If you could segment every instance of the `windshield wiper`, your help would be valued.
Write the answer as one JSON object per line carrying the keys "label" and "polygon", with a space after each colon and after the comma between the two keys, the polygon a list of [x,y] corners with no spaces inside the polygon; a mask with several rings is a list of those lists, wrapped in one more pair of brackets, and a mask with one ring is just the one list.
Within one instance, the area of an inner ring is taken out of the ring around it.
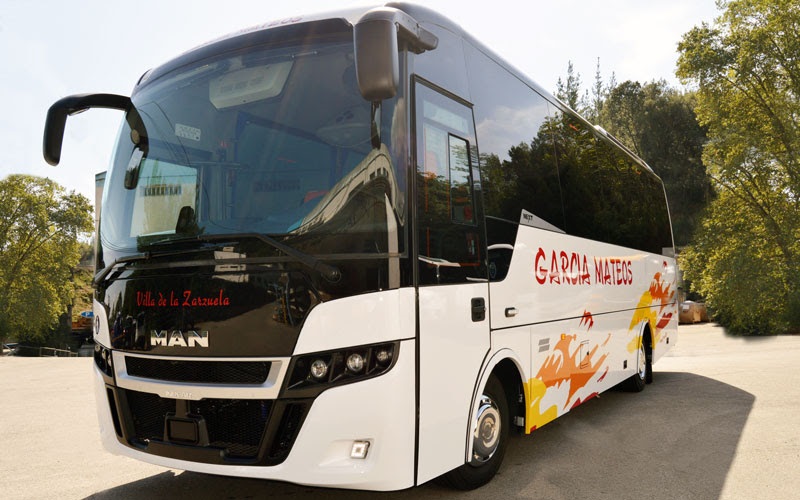
{"label": "windshield wiper", "polygon": [[303,252],[280,242],[265,234],[259,233],[226,233],[222,234],[205,234],[175,239],[168,238],[147,244],[150,246],[161,246],[176,243],[183,243],[191,241],[206,242],[223,241],[227,241],[245,238],[253,238],[263,242],[275,248],[296,260],[307,267],[319,273],[323,278],[332,283],[338,282],[341,278],[341,271],[335,266],[323,262],[318,258]]}
{"label": "windshield wiper", "polygon": [[169,250],[168,251],[150,252],[144,252],[119,258],[115,260],[96,274],[93,280],[93,285],[96,286],[105,281],[108,276],[116,267],[121,266],[135,262],[147,261],[154,257],[160,257],[176,255],[184,255],[187,253],[196,252],[199,250],[185,250],[181,251]]}
{"label": "windshield wiper", "polygon": [[[338,282],[341,278],[341,271],[335,266],[326,263],[317,258],[282,243],[264,234],[258,233],[233,233],[229,234],[220,234],[200,235],[172,240],[168,239],[160,240],[149,245],[165,245],[171,243],[175,243],[191,241],[207,242],[222,241],[245,238],[255,238],[279,250],[323,276],[323,278],[332,283]],[[157,256],[186,254],[186,251],[157,252],[146,252],[119,258],[95,275],[94,282],[95,286],[104,281],[111,272],[118,266],[135,262],[145,261]]]}
{"label": "windshield wiper", "polygon": [[231,233],[227,234],[204,234],[196,236],[196,240],[210,242],[246,238],[254,238],[267,244],[294,258],[299,262],[309,268],[319,273],[323,278],[332,283],[338,282],[342,276],[341,272],[336,266],[323,262],[315,256],[308,254],[280,242],[265,234],[259,233]]}
{"label": "windshield wiper", "polygon": [[148,260],[151,256],[149,252],[119,258],[115,260],[109,265],[96,274],[93,280],[93,284],[95,287],[102,283],[111,272],[118,266],[124,264],[146,260]]}

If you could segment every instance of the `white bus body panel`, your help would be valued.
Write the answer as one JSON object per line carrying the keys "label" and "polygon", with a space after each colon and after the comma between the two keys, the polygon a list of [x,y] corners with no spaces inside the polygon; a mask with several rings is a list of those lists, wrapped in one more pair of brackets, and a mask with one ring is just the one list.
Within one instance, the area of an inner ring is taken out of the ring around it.
{"label": "white bus body panel", "polygon": [[[415,410],[415,340],[401,342],[395,365],[386,374],[362,382],[331,388],[316,398],[287,459],[279,465],[267,467],[206,464],[166,458],[141,452],[124,446],[117,440],[107,398],[105,385],[99,371],[95,368],[95,389],[102,441],[108,451],[165,467],[213,474],[287,481],[305,485],[381,490],[396,490],[413,486]],[[366,459],[350,459],[351,445],[357,440],[370,442]]]}
{"label": "white bus body panel", "polygon": [[488,307],[484,321],[471,321],[471,298],[487,298],[488,287],[485,283],[421,287],[419,291],[420,384],[419,419],[419,459],[417,483],[421,484],[463,464],[466,452],[465,433],[469,433],[470,411],[476,384],[490,346]]}
{"label": "white bus body panel", "polygon": [[296,355],[401,339],[413,338],[415,334],[415,290],[410,287],[348,297],[319,304],[308,314],[294,351]]}
{"label": "white bus body panel", "polygon": [[[550,231],[520,225],[508,274],[504,281],[490,283],[490,314],[492,329],[492,346],[496,349],[514,345],[518,348],[529,348],[529,364],[525,366],[526,432],[532,431],[634,374],[645,324],[649,324],[652,335],[654,361],[661,357],[677,340],[677,273],[675,259],[610,245]],[[512,308],[516,315],[507,315],[506,311]],[[525,355],[517,353],[518,359],[525,359]]]}

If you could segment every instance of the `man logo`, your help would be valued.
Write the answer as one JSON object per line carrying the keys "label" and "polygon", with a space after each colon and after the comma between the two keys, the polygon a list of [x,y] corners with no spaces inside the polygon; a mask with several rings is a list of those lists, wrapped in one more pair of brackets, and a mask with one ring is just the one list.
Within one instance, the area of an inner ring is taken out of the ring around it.
{"label": "man logo", "polygon": [[163,330],[160,331],[152,330],[150,341],[152,347],[158,346],[173,347],[201,347],[205,348],[209,347],[209,335],[208,331],[192,331],[183,332],[180,330],[174,330],[170,332]]}

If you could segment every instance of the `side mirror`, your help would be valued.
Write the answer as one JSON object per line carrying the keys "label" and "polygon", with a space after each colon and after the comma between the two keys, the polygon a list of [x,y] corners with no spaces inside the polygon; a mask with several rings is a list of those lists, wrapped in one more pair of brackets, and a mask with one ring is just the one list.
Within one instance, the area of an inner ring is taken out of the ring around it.
{"label": "side mirror", "polygon": [[92,108],[100,108],[117,109],[125,111],[129,110],[132,105],[129,97],[112,94],[79,94],[62,98],[51,106],[48,111],[45,125],[43,141],[43,153],[45,161],[50,165],[57,166],[60,160],[63,138],[67,116],[77,114]]}
{"label": "side mirror", "polygon": [[357,80],[360,92],[365,99],[372,102],[380,101],[394,97],[399,86],[399,61],[397,37],[397,30],[393,22],[387,19],[366,20],[362,19],[354,28],[355,55]]}
{"label": "side mirror", "polygon": [[407,42],[410,50],[419,53],[437,48],[438,40],[434,34],[422,27],[409,15],[397,9],[388,7],[379,7],[369,11],[354,25],[354,39],[356,72],[359,89],[363,97],[370,102],[378,102],[395,96],[400,85],[399,58],[399,38]]}

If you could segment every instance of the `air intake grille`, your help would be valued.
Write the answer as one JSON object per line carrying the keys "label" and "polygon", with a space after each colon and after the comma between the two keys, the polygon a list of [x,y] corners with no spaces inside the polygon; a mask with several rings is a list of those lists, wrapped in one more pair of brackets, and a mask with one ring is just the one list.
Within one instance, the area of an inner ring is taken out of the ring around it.
{"label": "air intake grille", "polygon": [[267,379],[271,365],[271,362],[205,361],[158,359],[126,356],[125,360],[127,371],[130,376],[166,381],[194,383],[212,383],[242,385],[262,385]]}
{"label": "air intake grille", "polygon": [[[206,463],[271,466],[281,463],[287,458],[299,433],[311,404],[311,399],[273,400],[223,399],[181,400],[161,397],[155,394],[117,388],[109,388],[117,397],[110,393],[109,402],[118,414],[121,430],[120,441],[131,447],[153,454]],[[185,422],[197,421],[198,436],[203,435],[194,444],[172,439],[167,430],[176,419]]]}
{"label": "air intake grille", "polygon": [[[255,458],[258,454],[259,448],[271,407],[271,400],[204,399],[200,401],[188,401],[188,413],[204,419],[208,432],[209,446],[224,449],[227,457],[242,458]],[[158,395],[134,391],[125,391],[135,435],[131,440],[145,446],[149,441],[163,441],[166,415],[176,413],[176,400],[163,398]]]}

